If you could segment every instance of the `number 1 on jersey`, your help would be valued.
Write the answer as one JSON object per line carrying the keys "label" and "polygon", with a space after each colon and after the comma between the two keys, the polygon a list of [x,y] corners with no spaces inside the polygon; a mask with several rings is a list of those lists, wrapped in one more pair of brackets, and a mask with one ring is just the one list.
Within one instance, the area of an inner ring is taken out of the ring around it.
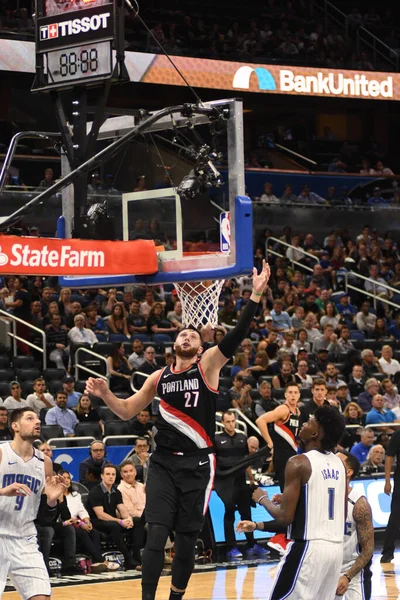
{"label": "number 1 on jersey", "polygon": [[195,391],[191,392],[185,392],[184,396],[185,400],[185,407],[188,408],[193,408],[197,407],[199,396],[199,391]]}
{"label": "number 1 on jersey", "polygon": [[335,488],[328,488],[328,503],[329,501],[328,510],[329,520],[334,520],[334,513],[335,493]]}

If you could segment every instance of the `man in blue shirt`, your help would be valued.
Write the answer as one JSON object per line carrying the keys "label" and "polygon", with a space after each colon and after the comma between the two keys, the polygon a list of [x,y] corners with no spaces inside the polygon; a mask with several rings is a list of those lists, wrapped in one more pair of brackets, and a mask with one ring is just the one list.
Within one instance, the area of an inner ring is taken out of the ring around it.
{"label": "man in blue shirt", "polygon": [[67,395],[63,390],[56,393],[56,407],[53,408],[47,411],[45,419],[46,425],[58,425],[62,427],[64,436],[69,437],[75,436],[74,429],[77,423],[79,422],[77,417],[73,411],[67,408]]}
{"label": "man in blue shirt", "polygon": [[373,192],[373,196],[371,196],[368,200],[368,206],[388,206],[388,202],[381,195],[381,191],[379,187],[375,187]]}
{"label": "man in blue shirt", "polygon": [[373,431],[370,429],[362,429],[361,434],[361,441],[353,446],[350,451],[353,455],[357,457],[361,464],[366,461],[368,453],[374,442],[375,437]]}
{"label": "man in blue shirt", "polygon": [[339,314],[349,321],[352,321],[354,316],[356,315],[358,311],[357,307],[351,304],[349,296],[345,294],[340,299],[340,303],[336,305],[337,310]]}
{"label": "man in blue shirt", "polygon": [[283,332],[291,329],[291,320],[289,314],[285,311],[282,310],[284,305],[282,301],[276,300],[273,305],[273,309],[270,313],[273,320],[273,325],[279,332]]}
{"label": "man in blue shirt", "polygon": [[67,408],[74,409],[77,405],[82,394],[74,390],[75,383],[74,376],[66,375],[63,380],[63,389],[67,396]]}
{"label": "man in blue shirt", "polygon": [[372,409],[368,413],[366,417],[366,424],[371,425],[383,423],[393,423],[398,421],[394,412],[388,409],[384,409],[384,397],[380,394],[374,394],[372,401]]}
{"label": "man in blue shirt", "polygon": [[398,313],[395,320],[395,324],[390,327],[389,329],[389,333],[391,337],[399,341],[400,337],[400,313]]}

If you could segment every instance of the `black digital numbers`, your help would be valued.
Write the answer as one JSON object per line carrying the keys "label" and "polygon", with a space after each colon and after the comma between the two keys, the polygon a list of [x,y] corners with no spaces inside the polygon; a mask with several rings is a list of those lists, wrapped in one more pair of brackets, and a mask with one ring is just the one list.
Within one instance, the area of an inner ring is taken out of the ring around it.
{"label": "black digital numbers", "polygon": [[92,48],[89,50],[83,50],[78,55],[75,51],[65,52],[60,55],[59,64],[60,75],[62,78],[67,77],[73,77],[78,73],[84,75],[88,73],[93,74],[98,70],[99,65],[98,52],[96,48]]}

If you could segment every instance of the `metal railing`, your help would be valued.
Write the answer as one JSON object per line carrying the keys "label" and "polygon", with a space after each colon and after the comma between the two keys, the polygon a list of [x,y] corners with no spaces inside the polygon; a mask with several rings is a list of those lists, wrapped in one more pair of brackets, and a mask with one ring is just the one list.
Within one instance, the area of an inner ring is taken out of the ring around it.
{"label": "metal railing", "polygon": [[131,439],[136,439],[140,436],[133,434],[129,434],[125,435],[110,435],[103,438],[103,442],[106,447],[108,441],[111,440]]}
{"label": "metal railing", "polygon": [[[46,336],[45,332],[32,324],[21,319],[1,309],[0,310],[0,315],[10,320],[11,320],[13,330],[12,333],[8,332],[8,335],[12,338],[13,342],[13,355],[16,356],[17,354],[17,341],[19,341],[32,348],[33,348],[41,354],[42,354],[43,370],[47,369],[47,359]],[[40,334],[42,341],[43,347],[38,346],[28,340],[17,335],[17,322]]]}
{"label": "metal railing", "polygon": [[[96,439],[92,436],[79,436],[75,437],[68,437],[50,438],[45,442],[50,445],[53,443],[56,443],[55,448],[61,448],[80,447],[78,446],[74,446],[72,442],[78,441],[82,441],[87,440],[88,442],[87,447]],[[68,444],[64,446],[58,446],[57,443]],[[41,440],[36,440],[41,442]]]}
{"label": "metal railing", "polygon": [[393,66],[396,72],[399,70],[399,57],[396,51],[364,27],[360,26],[357,30],[357,50],[359,55],[362,50],[361,46],[363,45],[368,47],[372,51],[374,66],[377,67],[377,58],[378,56]]}
{"label": "metal railing", "polygon": [[[109,381],[110,375],[107,360],[104,356],[93,351],[85,347],[79,347],[75,352],[75,380],[78,380],[79,373],[79,369],[84,371],[97,378],[102,378],[107,381]],[[106,375],[103,375],[97,372],[78,362],[78,355],[84,352],[104,362],[106,366]]]}
{"label": "metal railing", "polygon": [[[400,294],[400,291],[396,289],[385,283],[377,282],[375,280],[359,274],[353,271],[351,271],[345,274],[345,288],[346,294],[349,289],[356,291],[373,299],[373,305],[375,310],[377,307],[377,303],[380,302],[385,303],[397,309],[399,308],[399,304],[394,303],[390,299],[377,295],[376,288],[379,287],[386,289],[390,292],[396,294]],[[349,278],[353,278],[360,279],[367,282],[371,283],[373,287],[373,291],[368,291],[363,288],[355,286],[354,283],[349,283]]]}
{"label": "metal railing", "polygon": [[[258,427],[239,409],[235,408],[231,408],[230,410],[231,412],[235,412],[240,420],[246,423],[247,426],[251,428],[256,432],[256,434],[261,436],[261,433]],[[247,427],[246,428],[246,436],[247,434]]]}
{"label": "metal railing", "polygon": [[348,30],[349,28],[349,20],[347,15],[328,0],[314,0],[313,6],[322,12],[324,16],[325,22],[325,28],[328,29],[329,27],[329,21],[333,21],[336,25],[341,27],[344,33],[347,41],[349,36]]}
{"label": "metal railing", "polygon": [[364,429],[388,429],[388,428],[392,429],[396,429],[400,427],[400,422],[397,423],[393,422],[391,423],[387,423],[369,424],[365,425]]}
{"label": "metal railing", "polygon": [[282,245],[286,247],[302,253],[304,257],[308,257],[313,260],[318,264],[320,259],[312,254],[302,249],[303,248],[296,247],[275,237],[271,236],[266,239],[265,246],[265,255],[272,254],[279,257],[288,259],[291,263],[293,267],[295,265],[301,268],[310,272],[313,272],[313,269],[307,265],[305,265],[293,259],[291,259],[285,254],[276,251],[268,247],[268,243],[270,240],[274,241],[278,245]]}

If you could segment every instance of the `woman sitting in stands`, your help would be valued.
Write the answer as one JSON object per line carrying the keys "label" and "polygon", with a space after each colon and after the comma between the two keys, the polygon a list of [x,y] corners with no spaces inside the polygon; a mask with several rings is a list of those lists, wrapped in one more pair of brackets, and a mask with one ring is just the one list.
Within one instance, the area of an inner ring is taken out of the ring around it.
{"label": "woman sitting in stands", "polygon": [[107,361],[108,371],[110,375],[110,389],[114,392],[119,390],[126,391],[130,391],[130,380],[132,371],[128,361],[125,355],[125,350],[123,344],[121,343],[114,346],[111,356],[107,357]]}
{"label": "woman sitting in stands", "polygon": [[168,334],[172,339],[176,338],[174,334],[178,331],[172,324],[164,315],[164,311],[163,306],[160,302],[156,302],[152,305],[147,321],[148,333],[149,335],[156,334]]}
{"label": "woman sitting in stands", "polygon": [[254,362],[254,366],[250,367],[247,369],[254,378],[258,379],[262,376],[266,376],[271,374],[271,370],[269,368],[269,359],[268,355],[266,351],[258,351],[255,356]]}
{"label": "woman sitting in stands", "polygon": [[247,354],[243,352],[237,352],[234,357],[233,366],[231,370],[231,377],[234,377],[236,375],[240,375],[244,377],[252,375],[251,374],[248,368],[249,366],[249,359]]}
{"label": "woman sitting in stands", "polygon": [[127,341],[130,339],[128,328],[127,320],[124,313],[124,308],[122,304],[119,303],[114,305],[112,309],[111,314],[107,321],[107,325],[110,335],[117,335],[125,337]]}
{"label": "woman sitting in stands", "polygon": [[360,442],[360,433],[361,429],[364,425],[365,419],[363,412],[360,406],[355,402],[351,402],[344,408],[343,415],[345,419],[346,425],[356,425],[360,427],[346,428],[340,444],[342,446],[345,448],[351,449],[354,444]]}
{"label": "woman sitting in stands", "polygon": [[107,341],[108,337],[108,333],[106,325],[102,318],[98,314],[96,305],[90,304],[84,311],[86,318],[85,327],[92,330],[95,334],[99,342],[100,341]]}
{"label": "woman sitting in stands", "polygon": [[60,292],[59,298],[58,302],[59,312],[62,317],[64,317],[71,313],[71,292],[70,288],[62,288]]}
{"label": "woman sitting in stands", "polygon": [[93,407],[91,400],[89,396],[84,393],[80,398],[76,407],[75,410],[79,422],[86,423],[86,422],[97,423],[100,425],[102,431],[102,435],[104,435],[104,425],[100,418],[98,411]]}
{"label": "woman sitting in stands", "polygon": [[378,341],[382,342],[384,339],[389,337],[388,328],[387,330],[385,319],[383,318],[378,317],[376,320],[374,329],[372,333],[372,337]]}
{"label": "woman sitting in stands", "polygon": [[67,486],[65,493],[60,499],[61,503],[65,502],[71,515],[70,524],[74,524],[76,535],[76,539],[80,541],[85,551],[95,561],[91,564],[90,571],[93,573],[99,573],[109,571],[114,571],[119,569],[119,563],[108,561],[104,561],[101,551],[101,534],[97,530],[93,529],[88,513],[85,508],[83,503],[81,494],[74,490],[70,473],[67,471],[60,471],[59,475],[63,476]]}
{"label": "woman sitting in stands", "polygon": [[[51,323],[53,313],[54,314],[59,314],[61,317],[60,313],[58,304],[55,300],[49,304],[47,313],[43,319],[43,327],[46,329]],[[62,319],[61,324],[65,323],[62,317],[60,318]]]}

